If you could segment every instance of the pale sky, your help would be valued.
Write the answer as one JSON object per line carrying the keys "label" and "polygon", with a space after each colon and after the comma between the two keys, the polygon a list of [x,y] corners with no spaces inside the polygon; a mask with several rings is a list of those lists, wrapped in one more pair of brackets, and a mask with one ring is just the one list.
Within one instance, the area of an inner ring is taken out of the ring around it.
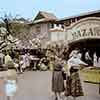
{"label": "pale sky", "polygon": [[62,18],[67,17],[74,15],[77,15],[81,13],[93,11],[98,10],[100,10],[100,0],[1,0],[0,5],[0,14],[1,12],[0,16],[3,16],[5,12],[6,13],[8,13],[6,14],[11,13],[13,16],[18,15],[19,15],[26,18],[34,18],[38,12],[39,11],[44,11],[54,13],[58,18]]}

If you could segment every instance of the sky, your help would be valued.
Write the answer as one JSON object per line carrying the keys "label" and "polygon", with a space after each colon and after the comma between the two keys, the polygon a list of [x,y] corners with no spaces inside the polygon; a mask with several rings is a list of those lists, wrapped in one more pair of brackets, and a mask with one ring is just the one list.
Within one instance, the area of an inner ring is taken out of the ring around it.
{"label": "sky", "polygon": [[98,10],[100,10],[100,0],[0,0],[0,15],[1,17],[4,16],[5,13],[9,15],[10,13],[13,16],[21,16],[25,18],[27,18],[34,19],[34,18],[39,11],[44,11],[48,12],[53,13],[59,18],[69,17],[70,16],[74,15],[78,15],[82,13]]}

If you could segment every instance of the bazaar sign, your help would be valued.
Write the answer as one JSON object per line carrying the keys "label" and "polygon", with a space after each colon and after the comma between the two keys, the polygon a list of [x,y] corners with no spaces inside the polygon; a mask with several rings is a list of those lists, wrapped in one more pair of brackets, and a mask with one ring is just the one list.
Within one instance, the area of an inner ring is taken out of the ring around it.
{"label": "bazaar sign", "polygon": [[67,40],[70,42],[82,39],[91,38],[100,38],[100,18],[92,17],[88,18],[86,18],[79,21],[74,24],[70,27],[69,27],[66,29],[67,33]]}

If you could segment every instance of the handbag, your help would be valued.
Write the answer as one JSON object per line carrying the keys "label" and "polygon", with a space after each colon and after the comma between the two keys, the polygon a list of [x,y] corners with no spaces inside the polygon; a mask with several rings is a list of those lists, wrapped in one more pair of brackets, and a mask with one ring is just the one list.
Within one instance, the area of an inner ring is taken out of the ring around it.
{"label": "handbag", "polygon": [[66,80],[66,74],[63,70],[62,72],[63,80]]}

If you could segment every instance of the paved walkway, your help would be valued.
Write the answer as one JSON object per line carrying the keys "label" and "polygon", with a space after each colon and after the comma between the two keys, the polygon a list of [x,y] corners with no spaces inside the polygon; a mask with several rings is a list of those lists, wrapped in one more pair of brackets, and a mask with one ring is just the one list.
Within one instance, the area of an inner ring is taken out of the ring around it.
{"label": "paved walkway", "polygon": [[[14,97],[10,100],[54,100],[54,96],[52,92],[51,91],[51,79],[52,73],[50,71],[42,72],[44,71],[40,72],[38,71],[34,71],[32,72],[26,72],[23,74],[19,75],[18,80],[19,78],[18,83],[18,90],[15,96],[16,97]],[[100,95],[98,93],[98,85],[87,83],[84,84],[85,91],[85,95],[86,96],[77,98],[77,100],[100,100]],[[0,100],[7,100],[6,97],[0,97]],[[70,96],[69,100],[73,100]],[[65,97],[64,100],[66,100]]]}

